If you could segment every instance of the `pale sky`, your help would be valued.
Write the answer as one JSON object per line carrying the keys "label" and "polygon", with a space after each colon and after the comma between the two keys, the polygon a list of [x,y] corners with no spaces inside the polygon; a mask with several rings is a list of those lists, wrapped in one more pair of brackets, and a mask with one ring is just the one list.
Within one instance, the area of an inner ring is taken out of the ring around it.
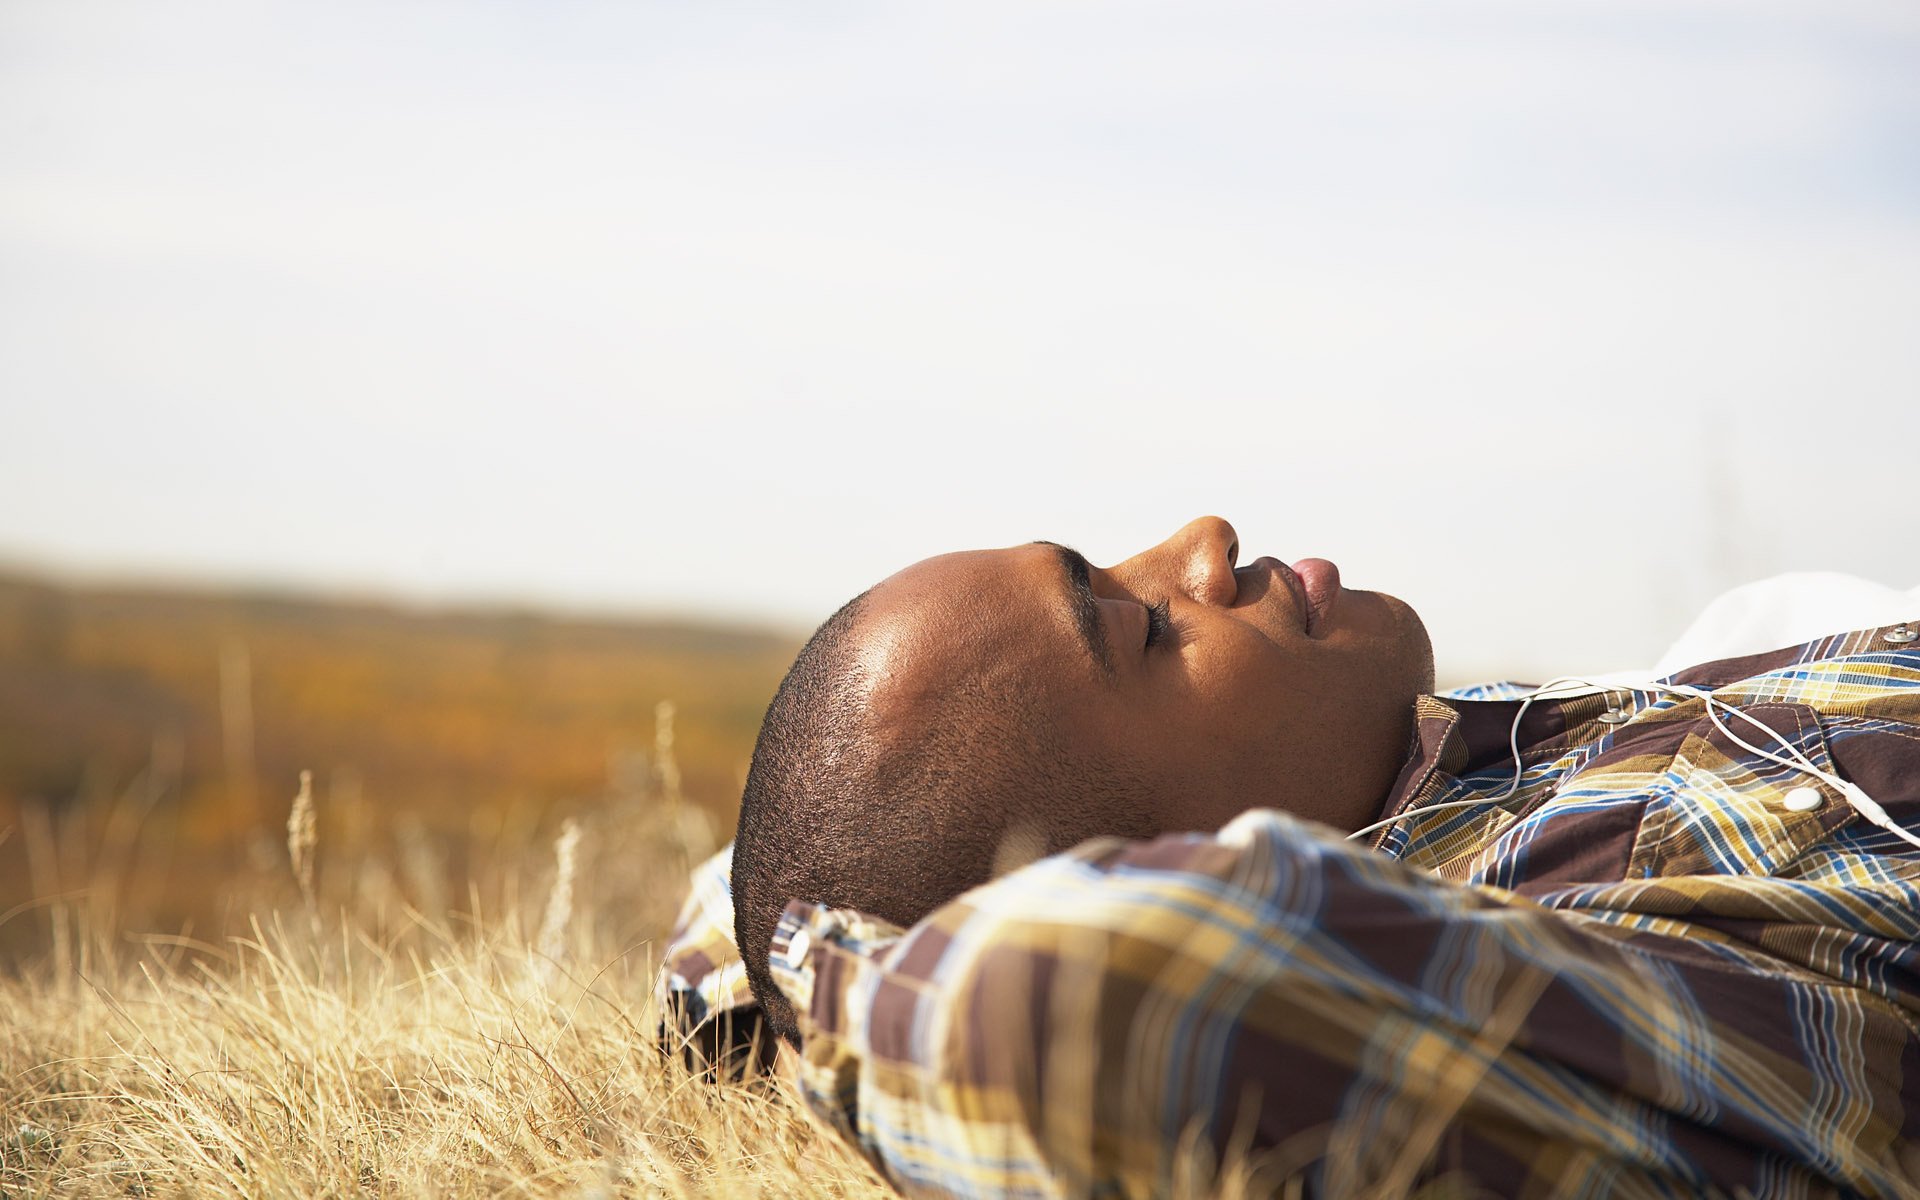
{"label": "pale sky", "polygon": [[619,2],[137,3],[7,0],[0,8],[0,560],[93,576],[254,581],[436,602],[499,601],[810,624],[885,573],[938,550],[1051,537],[1112,561],[1211,511],[1235,521],[1249,555],[1333,557],[1351,584],[1400,593],[1428,618],[1443,670],[1598,670],[1650,662],[1701,603],[1728,585],[1782,569],[1843,569],[1906,588],[1920,582],[1913,447],[1920,444],[1920,7],[1894,3],[1016,3],[731,5]]}

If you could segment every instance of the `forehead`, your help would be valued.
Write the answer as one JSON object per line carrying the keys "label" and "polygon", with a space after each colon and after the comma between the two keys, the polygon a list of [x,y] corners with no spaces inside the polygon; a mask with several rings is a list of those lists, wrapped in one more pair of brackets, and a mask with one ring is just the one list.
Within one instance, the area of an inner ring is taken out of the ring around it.
{"label": "forehead", "polygon": [[889,690],[909,697],[958,678],[998,679],[1029,676],[1036,687],[1062,672],[1084,673],[1089,666],[1077,651],[1057,552],[1047,545],[945,554],[918,562],[879,583],[869,594],[863,615],[860,659],[871,680]]}

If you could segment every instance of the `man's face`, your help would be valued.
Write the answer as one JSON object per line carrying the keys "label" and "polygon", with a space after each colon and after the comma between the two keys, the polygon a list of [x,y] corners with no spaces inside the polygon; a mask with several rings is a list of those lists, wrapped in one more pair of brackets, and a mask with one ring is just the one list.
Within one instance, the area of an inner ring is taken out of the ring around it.
{"label": "man's face", "polygon": [[1404,757],[1414,695],[1432,689],[1432,655],[1424,626],[1405,603],[1384,594],[1342,588],[1333,564],[1310,558],[1291,568],[1268,556],[1239,567],[1238,535],[1226,521],[1209,517],[1191,522],[1165,541],[1110,567],[1091,566],[1073,550],[1047,543],[945,555],[920,562],[878,584],[868,596],[860,637],[878,725],[908,733],[954,679],[983,679],[1033,695],[1081,761],[1111,762],[1164,798],[1161,829],[1213,830],[1251,806],[1278,807],[1349,830],[1372,820]]}

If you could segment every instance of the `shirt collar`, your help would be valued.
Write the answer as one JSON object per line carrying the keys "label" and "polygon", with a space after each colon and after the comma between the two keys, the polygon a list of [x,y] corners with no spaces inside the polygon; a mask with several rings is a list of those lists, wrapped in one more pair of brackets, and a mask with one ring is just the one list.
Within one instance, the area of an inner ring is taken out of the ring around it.
{"label": "shirt collar", "polygon": [[[1520,761],[1530,763],[1556,756],[1589,735],[1597,721],[1633,692],[1624,685],[1529,701],[1526,688],[1509,686],[1503,699],[1472,699],[1448,695],[1416,696],[1408,750],[1399,775],[1381,808],[1380,819],[1400,816],[1440,799],[1455,778],[1482,770],[1504,760],[1512,763],[1517,749]],[[1369,844],[1378,850],[1393,831],[1391,825],[1372,836]],[[1705,676],[1710,667],[1696,668]]]}

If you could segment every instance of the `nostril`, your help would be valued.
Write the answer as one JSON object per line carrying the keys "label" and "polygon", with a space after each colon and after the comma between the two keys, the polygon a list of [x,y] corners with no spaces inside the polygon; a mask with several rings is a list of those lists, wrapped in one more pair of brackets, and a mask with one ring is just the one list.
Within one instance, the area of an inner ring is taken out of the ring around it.
{"label": "nostril", "polygon": [[1227,558],[1230,568],[1237,565],[1237,559],[1239,550],[1239,546],[1237,540],[1230,544],[1227,550]]}

